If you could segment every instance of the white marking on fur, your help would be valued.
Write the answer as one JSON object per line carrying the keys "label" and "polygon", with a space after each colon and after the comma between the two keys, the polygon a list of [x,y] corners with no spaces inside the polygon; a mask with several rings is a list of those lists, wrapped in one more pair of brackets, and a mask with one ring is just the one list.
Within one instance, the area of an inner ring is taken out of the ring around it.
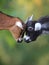
{"label": "white marking on fur", "polygon": [[30,40],[30,37],[26,35],[24,35],[24,39],[28,40],[29,38]]}
{"label": "white marking on fur", "polygon": [[19,21],[16,22],[16,26],[17,26],[22,29],[23,29],[23,26],[21,22]]}
{"label": "white marking on fur", "polygon": [[22,41],[22,38],[17,39],[20,41]]}
{"label": "white marking on fur", "polygon": [[23,39],[24,38],[22,38],[14,39],[17,41],[15,42],[20,41],[20,43]]}
{"label": "white marking on fur", "polygon": [[35,31],[41,30],[41,24],[40,23],[36,23],[35,26]]}

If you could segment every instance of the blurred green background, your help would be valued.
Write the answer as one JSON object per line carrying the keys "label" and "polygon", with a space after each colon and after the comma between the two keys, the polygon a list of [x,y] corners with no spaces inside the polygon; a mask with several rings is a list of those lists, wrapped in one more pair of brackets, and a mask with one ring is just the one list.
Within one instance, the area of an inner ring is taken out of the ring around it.
{"label": "blurred green background", "polygon": [[[23,41],[22,43],[16,43],[16,42],[9,31],[5,30],[1,30],[3,31],[0,31],[0,65],[49,65],[49,34],[45,35],[43,35],[39,36],[37,40],[28,44]],[[49,0],[0,0],[0,11],[1,11],[5,13],[12,16],[21,18],[25,23],[26,18],[32,15],[33,13],[34,17],[34,20],[36,20],[40,18],[42,16],[49,15]]]}

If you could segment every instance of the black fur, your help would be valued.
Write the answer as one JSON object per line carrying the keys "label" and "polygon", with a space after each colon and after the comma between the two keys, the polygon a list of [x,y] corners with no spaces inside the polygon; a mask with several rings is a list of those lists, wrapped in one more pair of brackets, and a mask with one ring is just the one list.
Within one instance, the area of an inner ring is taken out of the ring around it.
{"label": "black fur", "polygon": [[[40,17],[42,18],[38,19],[38,21],[29,21],[25,24],[27,25],[26,29],[26,35],[30,37],[31,41],[35,41],[38,37],[39,35],[43,33],[43,31],[49,31],[49,16],[43,16],[45,17]],[[41,30],[37,31],[35,31],[35,25],[36,23],[40,23],[42,26]],[[33,26],[33,30],[31,31],[30,32],[27,28],[31,26],[32,28]],[[29,42],[29,40],[26,40],[26,42]]]}

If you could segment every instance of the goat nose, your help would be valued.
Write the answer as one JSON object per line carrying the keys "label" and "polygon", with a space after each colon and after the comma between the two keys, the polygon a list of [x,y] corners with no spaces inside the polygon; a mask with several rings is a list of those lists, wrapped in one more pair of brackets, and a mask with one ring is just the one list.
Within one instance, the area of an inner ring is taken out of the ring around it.
{"label": "goat nose", "polygon": [[30,39],[30,37],[26,35],[25,34],[24,39],[26,39],[26,40]]}
{"label": "goat nose", "polygon": [[31,41],[24,39],[25,42],[28,43]]}
{"label": "goat nose", "polygon": [[28,43],[31,41],[29,36],[24,36],[24,41]]}
{"label": "goat nose", "polygon": [[32,41],[30,39],[26,40],[26,39],[23,40],[27,43],[30,43]]}

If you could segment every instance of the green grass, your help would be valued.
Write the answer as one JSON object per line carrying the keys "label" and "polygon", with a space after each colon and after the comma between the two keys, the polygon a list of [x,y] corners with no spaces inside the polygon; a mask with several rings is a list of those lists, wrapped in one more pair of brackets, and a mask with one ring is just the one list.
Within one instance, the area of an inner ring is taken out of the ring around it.
{"label": "green grass", "polygon": [[[0,57],[2,61],[3,65],[5,64],[8,65],[42,65],[40,64],[44,65],[48,65],[49,63],[48,64],[49,58],[49,42],[48,44],[49,40],[48,41],[49,36],[48,38],[49,35],[43,35],[39,36],[37,40],[34,42],[32,42],[28,44],[24,42],[20,43],[16,43],[16,42],[9,31],[3,30],[4,31],[0,31]],[[43,60],[43,61],[42,62],[42,60]]]}
{"label": "green grass", "polygon": [[[25,43],[24,41],[21,43],[17,43],[9,31],[5,30],[1,30],[3,31],[0,31],[0,65],[49,65],[49,34],[47,35],[42,35],[38,37],[36,41],[29,43]],[[38,7],[37,3],[33,2],[36,0],[28,0],[30,1],[26,0],[4,0],[6,1],[0,0],[0,11],[2,11],[6,13],[7,14],[12,15],[10,16],[20,17],[25,23],[26,18],[32,15],[33,13],[34,17],[35,20],[42,16],[49,15],[49,0],[41,0],[41,5],[39,6]]]}

